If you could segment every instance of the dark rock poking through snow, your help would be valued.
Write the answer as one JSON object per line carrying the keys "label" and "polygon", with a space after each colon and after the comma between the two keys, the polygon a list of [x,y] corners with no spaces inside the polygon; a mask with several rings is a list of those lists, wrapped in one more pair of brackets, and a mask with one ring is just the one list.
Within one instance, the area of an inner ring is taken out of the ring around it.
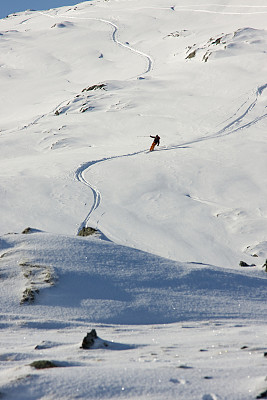
{"label": "dark rock poking through snow", "polygon": [[38,233],[42,231],[39,230],[34,228],[28,227],[26,228],[22,231],[22,235],[23,234]]}
{"label": "dark rock poking through snow", "polygon": [[31,233],[32,229],[29,227],[25,228],[22,232],[22,234],[26,234]]}
{"label": "dark rock poking through snow", "polygon": [[104,84],[96,84],[94,85],[93,85],[83,89],[82,92],[96,90],[103,89],[101,90],[106,90],[106,86],[108,85]]}
{"label": "dark rock poking through snow", "polygon": [[78,232],[78,236],[88,236],[96,234],[98,231],[96,229],[89,227],[84,227]]}
{"label": "dark rock poking through snow", "polygon": [[190,52],[186,58],[187,59],[191,59],[195,57],[196,55],[196,50],[192,50],[194,51]]}
{"label": "dark rock poking through snow", "polygon": [[87,333],[87,334],[84,338],[82,344],[80,348],[87,349],[89,349],[92,348],[96,343],[97,347],[108,347],[108,343],[99,338],[98,337],[95,329],[92,329],[91,332]]}
{"label": "dark rock poking through snow", "polygon": [[239,265],[242,267],[254,267],[257,265],[253,264],[250,265],[243,261],[240,261]]}
{"label": "dark rock poking through snow", "polygon": [[192,366],[184,365],[179,365],[178,368],[183,369],[192,369],[193,367]]}
{"label": "dark rock poking through snow", "polygon": [[94,343],[97,336],[95,329],[93,329],[89,334],[88,332],[86,337],[84,337],[81,348],[83,348],[87,349],[93,346]]}
{"label": "dark rock poking through snow", "polygon": [[89,349],[90,348],[94,345],[95,341],[96,338],[97,340],[97,334],[95,329],[92,329],[91,332],[87,333],[87,336],[85,336],[82,343],[81,348],[85,349]]}
{"label": "dark rock poking through snow", "polygon": [[25,228],[22,232],[22,234],[29,234],[37,231],[35,230],[37,229],[30,228],[32,227],[29,227]]}
{"label": "dark rock poking through snow", "polygon": [[20,304],[28,303],[32,303],[36,300],[35,299],[37,293],[38,295],[39,291],[40,290],[31,288],[27,288],[23,291],[23,295],[22,298],[20,302]]}
{"label": "dark rock poking through snow", "polygon": [[35,369],[39,369],[54,368],[58,366],[53,362],[46,360],[37,360],[39,361],[35,361],[30,364],[30,366],[34,367]]}
{"label": "dark rock poking through snow", "polygon": [[267,399],[267,390],[265,390],[265,391],[259,394],[256,398],[257,399]]}

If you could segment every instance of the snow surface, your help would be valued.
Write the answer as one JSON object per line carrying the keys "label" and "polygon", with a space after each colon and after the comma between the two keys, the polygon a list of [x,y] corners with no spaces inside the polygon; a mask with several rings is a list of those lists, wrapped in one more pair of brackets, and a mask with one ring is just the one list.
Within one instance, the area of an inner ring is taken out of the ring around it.
{"label": "snow surface", "polygon": [[[131,0],[95,0],[45,11],[24,11],[0,20],[0,194],[0,298],[1,304],[0,397],[11,399],[134,399],[253,400],[267,389],[266,376],[266,271],[262,267],[267,258],[267,180],[266,176],[267,126],[267,6],[264,0],[185,1]],[[94,328],[99,337],[93,349],[80,349],[83,337]],[[58,368],[36,370],[29,364],[39,359],[54,361]],[[77,237],[79,229],[91,226],[101,232],[91,237]],[[154,134],[160,134],[161,143],[152,154],[148,152]],[[28,234],[20,233],[27,227],[35,228]],[[249,267],[240,267],[239,261],[245,261]],[[33,295],[32,303],[26,296]]]}

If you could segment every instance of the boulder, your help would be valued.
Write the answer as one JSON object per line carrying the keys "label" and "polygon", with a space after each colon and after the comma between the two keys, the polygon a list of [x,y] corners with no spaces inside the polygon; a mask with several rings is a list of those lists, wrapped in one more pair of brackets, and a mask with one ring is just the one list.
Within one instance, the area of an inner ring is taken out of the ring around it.
{"label": "boulder", "polygon": [[81,348],[85,349],[89,349],[90,348],[94,345],[95,341],[96,338],[97,340],[97,334],[95,329],[92,329],[91,332],[87,333],[87,334],[84,338],[82,343]]}
{"label": "boulder", "polygon": [[96,229],[89,227],[84,227],[78,232],[78,236],[89,236],[97,233],[98,231]]}
{"label": "boulder", "polygon": [[254,267],[257,265],[253,264],[250,265],[243,261],[240,261],[239,265],[242,267]]}
{"label": "boulder", "polygon": [[39,369],[54,368],[58,366],[53,362],[46,360],[37,360],[39,361],[35,361],[30,364],[30,366],[34,367],[35,369]]}

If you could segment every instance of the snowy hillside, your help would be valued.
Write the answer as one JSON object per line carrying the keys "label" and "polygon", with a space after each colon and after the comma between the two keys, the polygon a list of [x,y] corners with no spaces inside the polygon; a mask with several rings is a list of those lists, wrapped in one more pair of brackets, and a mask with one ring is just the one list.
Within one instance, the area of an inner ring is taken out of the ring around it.
{"label": "snowy hillside", "polygon": [[[267,258],[267,137],[267,6],[264,0],[225,0],[219,4],[213,1],[104,0],[95,0],[41,12],[28,10],[0,20],[0,189],[1,197],[0,220],[1,345],[0,350],[0,397],[12,399],[87,399],[126,398],[228,400],[267,398],[266,295],[266,272],[263,266]],[[99,336],[92,350],[80,349],[83,337],[94,328]],[[58,368],[36,370],[30,363],[41,359],[53,361]],[[93,227],[98,232],[91,237],[77,237],[78,232],[85,227]],[[151,137],[157,134],[162,138],[160,144],[150,153]],[[20,233],[27,227],[32,227],[27,235]]]}

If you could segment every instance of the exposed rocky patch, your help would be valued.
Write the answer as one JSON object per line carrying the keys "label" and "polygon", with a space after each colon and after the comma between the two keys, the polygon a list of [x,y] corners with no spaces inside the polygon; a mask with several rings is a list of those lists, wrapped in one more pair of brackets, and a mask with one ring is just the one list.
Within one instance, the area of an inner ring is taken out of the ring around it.
{"label": "exposed rocky patch", "polygon": [[26,228],[22,231],[22,234],[27,234],[41,232],[40,230],[34,228],[28,227]]}
{"label": "exposed rocky patch", "polygon": [[186,30],[182,30],[180,31],[176,31],[172,32],[165,37],[175,37],[173,38],[182,37],[186,37],[190,35],[191,34],[190,31]]}
{"label": "exposed rocky patch", "polygon": [[34,289],[30,287],[27,287],[23,292],[22,298],[21,299],[20,304],[29,303],[33,303],[35,300],[36,294],[40,293],[39,292],[39,289]]}
{"label": "exposed rocky patch", "polygon": [[53,368],[58,367],[58,365],[51,361],[47,360],[38,360],[31,363],[30,366],[36,369],[42,369]]}
{"label": "exposed rocky patch", "polygon": [[22,232],[22,234],[26,234],[31,233],[31,229],[32,228],[29,227],[25,228]]}
{"label": "exposed rocky patch", "polygon": [[4,257],[8,256],[9,253],[7,252],[5,252],[1,254],[0,257],[0,258],[4,258]]}
{"label": "exposed rocky patch", "polygon": [[186,58],[186,59],[190,59],[195,57],[196,55],[196,51],[198,50],[192,50],[194,51],[190,52]]}
{"label": "exposed rocky patch", "polygon": [[262,241],[255,245],[250,245],[246,247],[245,252],[251,256],[254,257],[261,257],[266,258],[267,256],[267,241]]}
{"label": "exposed rocky patch", "polygon": [[89,236],[99,234],[101,233],[97,230],[91,227],[84,227],[78,232],[78,236]]}
{"label": "exposed rocky patch", "polygon": [[195,44],[191,46],[187,47],[185,59],[189,60],[195,58],[204,62],[206,62],[211,59],[220,58],[228,56],[234,56],[238,55],[240,51],[245,54],[248,55],[255,52],[265,52],[267,43],[267,31],[255,29],[247,27],[239,29],[235,32],[226,34],[222,33],[215,37],[211,37],[208,41],[200,45]]}
{"label": "exposed rocky patch", "polygon": [[178,366],[178,368],[183,369],[190,369],[194,368],[191,366],[185,365],[182,365]]}
{"label": "exposed rocky patch", "polygon": [[[102,84],[98,84],[92,85],[87,87],[82,90],[81,94],[77,94],[74,99],[66,102],[66,104],[59,107],[54,111],[54,115],[58,116],[63,114],[67,114],[68,112],[75,113],[83,113],[87,111],[91,111],[95,109],[96,108],[95,103],[93,105],[92,100],[93,94],[91,94],[91,92],[107,90],[107,84],[101,83]],[[87,93],[90,92],[90,94]]]}
{"label": "exposed rocky patch", "polygon": [[89,110],[90,111],[91,111],[95,108],[92,106],[83,106],[85,107],[81,107],[80,112],[83,113]]}
{"label": "exposed rocky patch", "polygon": [[105,84],[96,84],[94,85],[93,85],[83,89],[82,92],[90,91],[95,90],[106,90],[107,85]]}
{"label": "exposed rocky patch", "polygon": [[195,58],[197,54],[201,54],[202,58],[202,61],[207,62],[209,58],[213,51],[217,50],[216,46],[221,45],[221,46],[225,46],[230,35],[226,35],[222,34],[217,37],[214,38],[212,37],[205,43],[201,46],[197,47],[197,45],[195,44],[191,46],[188,47],[186,52],[187,54],[186,59],[190,59]]}
{"label": "exposed rocky patch", "polygon": [[267,388],[266,390],[259,394],[256,398],[257,399],[267,399]]}
{"label": "exposed rocky patch", "polygon": [[257,265],[253,264],[247,264],[246,262],[242,261],[240,261],[239,266],[244,267],[254,267]]}
{"label": "exposed rocky patch", "polygon": [[81,348],[85,349],[89,349],[90,348],[94,345],[95,341],[98,337],[96,332],[95,329],[92,329],[91,332],[87,333],[87,334],[83,339],[82,343]]}
{"label": "exposed rocky patch", "polygon": [[80,347],[82,349],[107,349],[107,348],[111,350],[126,350],[133,349],[137,346],[132,345],[113,342],[104,340],[98,337],[98,336],[95,329],[92,329],[83,339],[82,343]]}
{"label": "exposed rocky patch", "polygon": [[30,303],[34,303],[37,294],[39,294],[41,289],[47,288],[55,285],[56,279],[56,275],[54,269],[50,266],[32,264],[28,262],[21,262],[19,265],[21,266],[23,275],[27,281],[25,290],[23,292],[20,304]]}

